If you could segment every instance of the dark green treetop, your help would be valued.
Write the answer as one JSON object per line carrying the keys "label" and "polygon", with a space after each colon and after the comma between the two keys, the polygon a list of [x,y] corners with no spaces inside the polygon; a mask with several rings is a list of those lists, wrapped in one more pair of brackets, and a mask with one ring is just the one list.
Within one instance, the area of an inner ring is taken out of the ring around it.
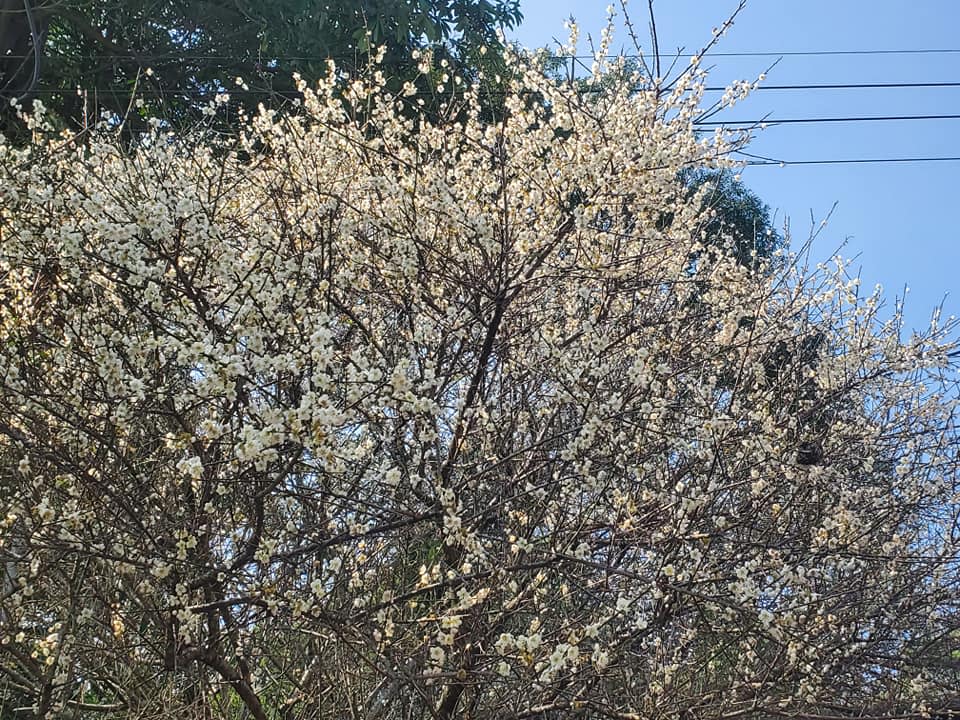
{"label": "dark green treetop", "polygon": [[739,263],[746,266],[753,266],[758,258],[770,258],[776,250],[785,248],[785,240],[774,226],[770,208],[729,170],[698,168],[681,173],[681,180],[691,196],[704,189],[703,202],[706,212],[703,228],[704,235],[712,244],[723,243],[734,255]]}
{"label": "dark green treetop", "polygon": [[[366,66],[372,51],[382,52],[382,72],[399,83],[416,75],[415,51],[430,47],[456,67],[477,67],[483,57],[494,58],[501,45],[497,30],[513,28],[522,20],[518,0],[151,0],[0,0],[0,101],[38,98],[56,115],[78,126],[96,120],[102,110],[124,116],[130,108],[132,94],[145,101],[144,113],[162,104],[164,113],[174,121],[192,117],[219,89],[247,98],[247,106],[294,95],[293,73],[308,79],[326,74],[328,57],[348,74]],[[240,89],[232,84],[239,76],[245,83]]]}

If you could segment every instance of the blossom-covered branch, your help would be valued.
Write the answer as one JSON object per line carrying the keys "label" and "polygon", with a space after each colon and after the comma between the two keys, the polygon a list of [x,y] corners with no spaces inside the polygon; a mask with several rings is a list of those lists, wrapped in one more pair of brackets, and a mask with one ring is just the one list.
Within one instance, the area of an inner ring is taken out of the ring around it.
{"label": "blossom-covered branch", "polygon": [[30,147],[0,146],[0,560],[0,670],[5,694],[41,716],[210,717],[301,718],[608,717],[910,716],[945,704],[957,670],[957,450],[952,325],[902,340],[897,319],[884,319],[880,294],[864,294],[842,261],[810,271],[794,256],[747,263],[706,238],[710,212],[682,181],[684,169],[722,165],[735,140],[694,134],[704,74],[696,67],[662,93],[625,78],[588,97],[552,79],[532,59],[516,58],[502,118],[482,118],[476,87],[447,76],[450,98],[440,113],[420,114],[414,94],[393,94],[375,68],[363,79],[301,82],[302,108],[291,116],[262,111],[234,141],[156,132],[124,150],[108,130],[81,146],[38,130]]}

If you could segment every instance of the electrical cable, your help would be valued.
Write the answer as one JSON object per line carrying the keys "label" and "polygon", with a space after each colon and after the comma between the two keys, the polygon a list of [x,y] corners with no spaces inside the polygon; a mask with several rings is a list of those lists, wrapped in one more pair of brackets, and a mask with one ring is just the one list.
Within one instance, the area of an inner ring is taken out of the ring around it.
{"label": "electrical cable", "polygon": [[760,126],[766,126],[791,124],[829,123],[852,122],[892,121],[943,120],[960,119],[960,114],[939,114],[937,115],[908,115],[886,116],[860,116],[805,118],[790,118],[780,119],[770,118],[755,120],[731,120],[693,121],[694,125],[710,127],[735,125],[739,127],[728,129],[735,130],[745,130]]}
{"label": "electrical cable", "polygon": [[[779,91],[798,90],[806,91],[811,90],[856,89],[891,89],[914,88],[935,88],[960,87],[960,82],[894,82],[886,83],[879,82],[875,83],[837,83],[815,84],[771,85],[765,85],[761,84],[751,90],[775,90]],[[705,91],[725,91],[729,88],[722,86],[704,87]]]}
{"label": "electrical cable", "polygon": [[940,162],[960,162],[960,156],[946,156],[944,157],[915,157],[891,158],[834,159],[800,160],[796,161],[786,160],[751,160],[746,162],[746,166],[772,166],[783,167],[803,165],[832,165],[855,164],[886,164]]}
{"label": "electrical cable", "polygon": [[[905,55],[914,54],[960,54],[960,49],[891,49],[796,51],[768,51],[714,52],[710,53],[705,57],[794,57],[839,56]],[[86,59],[101,60],[119,59],[144,61],[159,60],[222,60],[236,62],[236,57],[226,55],[165,53],[155,55],[109,54],[85,55]],[[332,55],[278,55],[270,59],[277,61],[320,61],[330,59],[356,59],[356,55],[346,54]],[[557,58],[564,60],[595,60],[595,55],[564,55]],[[650,56],[640,54],[606,55],[610,59],[622,58],[629,59],[638,59]],[[695,53],[669,54],[669,57],[697,57]],[[68,58],[73,56],[63,53],[48,56],[54,58]],[[8,55],[13,58],[28,57]]]}

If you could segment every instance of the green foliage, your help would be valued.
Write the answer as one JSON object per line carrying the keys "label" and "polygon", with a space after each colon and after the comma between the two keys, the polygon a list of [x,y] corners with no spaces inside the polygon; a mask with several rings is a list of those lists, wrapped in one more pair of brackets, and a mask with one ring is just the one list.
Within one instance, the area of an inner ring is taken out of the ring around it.
{"label": "green foliage", "polygon": [[[153,0],[34,0],[34,15],[45,31],[39,81],[33,91],[55,113],[79,126],[95,122],[103,110],[134,121],[137,109],[131,106],[132,93],[145,100],[142,115],[155,114],[158,108],[173,122],[194,116],[217,90],[237,91],[233,78],[242,77],[248,88],[241,92],[248,106],[294,96],[293,73],[308,79],[326,74],[328,57],[350,74],[366,65],[371,50],[383,48],[382,72],[399,84],[415,75],[414,51],[429,47],[450,58],[453,67],[495,62],[499,27],[512,28],[520,22],[519,0],[338,0]],[[22,4],[10,7],[0,35],[0,55],[18,56],[0,62],[0,87],[8,79],[10,87],[0,91],[4,100],[17,97],[30,87],[21,61],[30,51],[30,30]]]}
{"label": "green foliage", "polygon": [[769,258],[777,250],[785,247],[785,240],[775,228],[767,205],[728,170],[696,169],[683,172],[681,178],[691,198],[699,191],[705,190],[702,200],[704,208],[712,211],[702,228],[707,244],[714,245],[722,244],[731,250],[739,263],[747,267],[755,266],[757,258]]}

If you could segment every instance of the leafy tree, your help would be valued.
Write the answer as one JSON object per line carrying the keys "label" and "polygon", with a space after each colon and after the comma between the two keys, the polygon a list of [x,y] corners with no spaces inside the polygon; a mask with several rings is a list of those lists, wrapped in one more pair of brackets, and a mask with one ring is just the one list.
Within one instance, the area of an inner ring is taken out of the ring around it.
{"label": "leafy tree", "polygon": [[[375,70],[358,82],[332,74],[301,88],[302,108],[284,117],[265,110],[233,138],[156,132],[134,145],[97,133],[81,151],[34,119],[35,137],[23,148],[0,144],[0,563],[9,570],[0,603],[0,671],[37,716],[233,718],[626,718],[899,717],[946,707],[954,692],[938,649],[955,629],[960,595],[957,499],[960,492],[953,327],[936,327],[907,341],[879,317],[880,296],[863,297],[843,265],[810,273],[795,258],[756,269],[728,253],[697,253],[709,215],[680,174],[733,149],[695,137],[699,78],[686,94],[637,93],[615,84],[595,102],[512,59],[504,117],[491,124],[469,83],[456,90],[457,108],[415,116]],[[808,462],[812,435],[820,458]]]}
{"label": "leafy tree", "polygon": [[[158,0],[146,3],[127,0],[2,0],[0,15],[0,94],[5,98],[36,96],[62,117],[76,124],[94,124],[102,110],[130,119],[132,94],[147,102],[145,110],[162,108],[170,121],[195,116],[225,83],[255,108],[256,102],[294,96],[293,74],[312,79],[326,74],[326,58],[333,58],[341,69],[352,74],[367,64],[372,49],[383,53],[379,68],[398,86],[416,75],[415,51],[432,48],[447,58],[460,73],[494,62],[501,44],[496,30],[514,27],[521,19],[518,0],[335,0],[327,3],[316,0]],[[246,91],[231,85],[237,76],[244,79]],[[40,72],[35,82],[31,72],[36,59]],[[33,38],[38,39],[38,56],[34,56]]]}
{"label": "leafy tree", "polygon": [[769,207],[754,193],[746,187],[732,171],[702,168],[682,170],[681,179],[692,197],[699,192],[705,210],[702,231],[711,244],[726,246],[740,264],[749,267],[757,266],[761,260],[771,258],[776,250],[784,250],[785,240],[773,224]]}

